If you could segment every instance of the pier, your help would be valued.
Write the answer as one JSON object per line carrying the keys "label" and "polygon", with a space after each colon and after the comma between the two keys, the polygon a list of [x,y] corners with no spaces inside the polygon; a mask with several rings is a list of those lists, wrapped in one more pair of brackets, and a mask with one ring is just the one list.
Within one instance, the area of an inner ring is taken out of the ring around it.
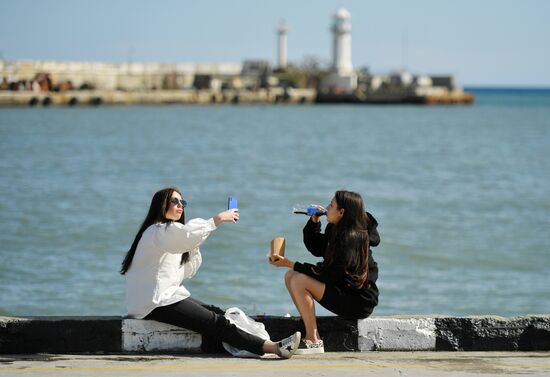
{"label": "pier", "polygon": [[0,91],[0,106],[46,106],[87,106],[110,105],[152,105],[175,104],[272,104],[276,103],[297,104],[314,103],[316,96],[316,91],[311,89],[293,89],[273,88],[273,89],[245,90],[228,90],[218,91],[205,89],[201,90],[196,89],[182,90],[151,90],[131,91],[109,90],[48,92],[16,91]]}
{"label": "pier", "polygon": [[19,91],[0,91],[0,107],[34,107],[63,106],[67,107],[82,106],[117,105],[139,105],[198,104],[205,105],[228,104],[311,104],[316,103],[323,104],[340,103],[363,104],[423,104],[427,105],[450,104],[471,104],[475,101],[473,95],[459,91],[418,95],[413,93],[407,94],[399,93],[395,94],[387,93],[366,95],[362,93],[346,95],[319,95],[315,89],[285,88],[275,88],[252,90],[228,90],[218,91],[206,89],[170,90],[150,90],[132,91],[106,90],[47,92]]}

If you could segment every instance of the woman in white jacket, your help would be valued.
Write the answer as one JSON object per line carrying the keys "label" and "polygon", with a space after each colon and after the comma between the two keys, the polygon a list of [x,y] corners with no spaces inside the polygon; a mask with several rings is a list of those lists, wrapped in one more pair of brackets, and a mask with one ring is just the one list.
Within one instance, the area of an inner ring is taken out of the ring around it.
{"label": "woman in white jacket", "polygon": [[227,320],[220,309],[195,300],[187,289],[181,285],[182,281],[195,275],[202,262],[199,246],[217,226],[224,222],[236,222],[239,217],[238,211],[233,209],[221,212],[207,220],[197,218],[185,223],[184,209],[186,205],[179,190],[175,188],[167,188],[157,192],[153,197],[148,213],[122,263],[121,274],[126,275],[126,298],[129,317],[143,319],[151,319],[196,331],[213,340],[226,342],[238,348],[260,355],[267,353],[274,353],[284,358],[290,358],[294,353],[300,341],[300,333],[298,332],[278,342],[266,341],[241,330]]}

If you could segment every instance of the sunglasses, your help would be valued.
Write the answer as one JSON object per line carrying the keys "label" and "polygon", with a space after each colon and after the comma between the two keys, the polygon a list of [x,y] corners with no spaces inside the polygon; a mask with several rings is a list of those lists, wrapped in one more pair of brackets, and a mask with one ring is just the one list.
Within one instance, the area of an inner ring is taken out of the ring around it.
{"label": "sunglasses", "polygon": [[177,198],[178,197],[174,197],[170,199],[170,202],[176,206],[181,204],[181,205],[184,209],[187,205],[187,202],[185,200]]}

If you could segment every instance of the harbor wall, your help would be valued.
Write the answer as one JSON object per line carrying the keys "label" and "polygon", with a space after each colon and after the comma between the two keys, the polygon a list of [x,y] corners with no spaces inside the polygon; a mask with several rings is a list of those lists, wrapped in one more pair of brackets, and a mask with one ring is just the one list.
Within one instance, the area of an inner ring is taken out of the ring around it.
{"label": "harbor wall", "polygon": [[[464,317],[433,316],[373,317],[361,320],[348,320],[331,316],[318,317],[318,326],[325,343],[325,351],[330,352],[408,351],[550,351],[550,315],[531,315],[516,317],[480,316]],[[212,353],[223,352],[223,348],[192,331],[153,321],[115,317],[0,317],[0,354],[69,353],[103,354],[108,353]],[[280,339],[298,330],[304,331],[300,317],[281,317],[259,316],[254,318],[264,324],[272,339]]]}
{"label": "harbor wall", "polygon": [[312,89],[294,89],[272,88],[274,89],[246,90],[226,90],[222,91],[208,90],[160,90],[128,91],[104,90],[49,92],[15,91],[17,92],[0,91],[0,106],[10,107],[15,106],[77,106],[82,105],[86,106],[109,105],[129,105],[148,104],[152,105],[173,104],[216,104],[283,103],[311,103],[315,101],[316,91]]}
{"label": "harbor wall", "polygon": [[290,88],[286,89],[278,87],[269,89],[249,90],[163,90],[121,91],[97,90],[81,91],[44,92],[22,91],[0,91],[0,107],[73,106],[130,105],[200,104],[278,104],[344,103],[365,104],[457,104],[471,104],[475,101],[471,94],[460,91],[449,92],[427,95],[391,95],[387,93],[373,94],[366,96],[359,96],[355,94],[341,95],[328,95],[318,96],[316,89],[302,89]]}

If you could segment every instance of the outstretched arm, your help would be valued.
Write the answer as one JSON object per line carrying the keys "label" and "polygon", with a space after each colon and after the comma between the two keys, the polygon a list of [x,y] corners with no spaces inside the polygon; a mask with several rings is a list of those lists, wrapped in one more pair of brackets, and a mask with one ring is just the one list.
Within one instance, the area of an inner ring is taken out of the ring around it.
{"label": "outstretched arm", "polygon": [[231,222],[235,223],[239,216],[238,212],[233,209],[221,212],[210,219],[206,220],[198,218],[191,220],[185,224],[175,222],[171,223],[166,226],[159,226],[156,230],[154,241],[156,245],[165,251],[171,253],[180,253],[193,250],[201,244],[210,234],[214,230],[223,222]]}

